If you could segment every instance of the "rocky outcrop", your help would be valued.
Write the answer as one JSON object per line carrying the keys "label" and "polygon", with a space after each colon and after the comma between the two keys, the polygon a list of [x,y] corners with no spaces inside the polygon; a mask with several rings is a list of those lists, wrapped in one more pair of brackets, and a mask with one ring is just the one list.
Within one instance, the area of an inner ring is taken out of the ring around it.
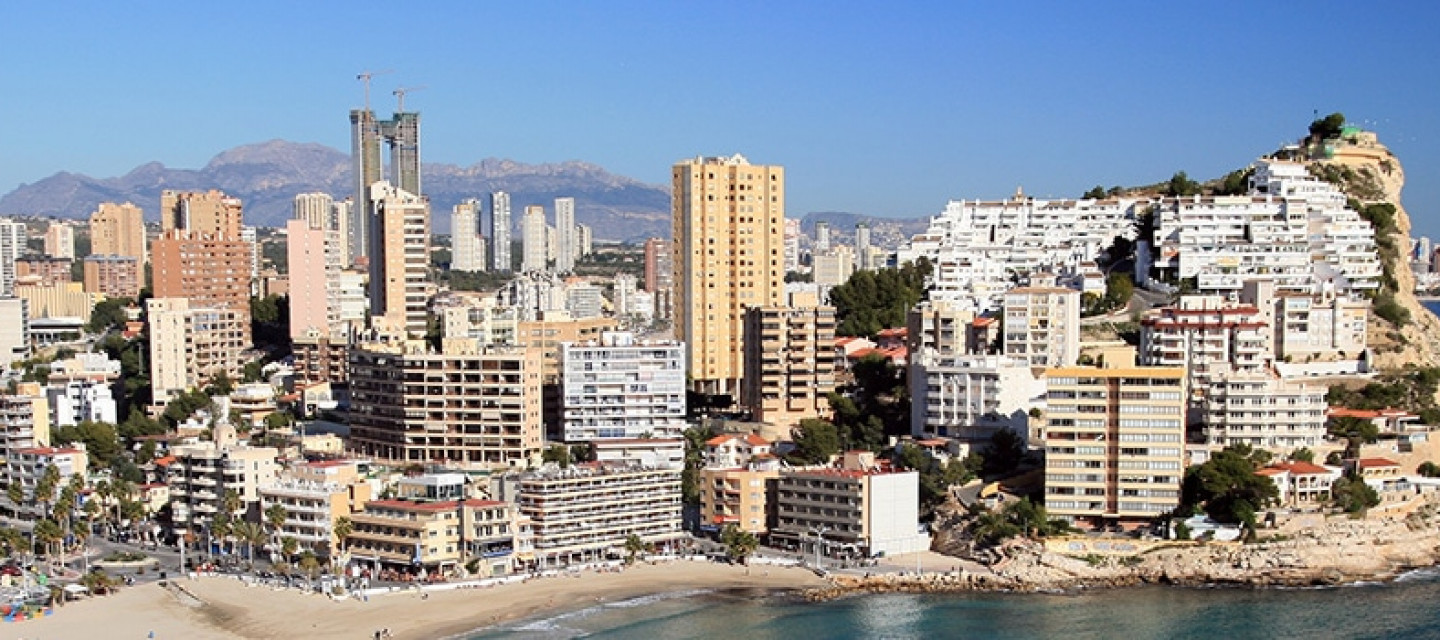
{"label": "rocky outcrop", "polygon": [[1336,515],[1277,533],[1267,532],[1269,541],[1249,544],[1217,543],[1160,548],[1140,555],[1078,558],[1047,551],[1043,545],[1025,540],[1007,544],[987,571],[955,571],[929,574],[835,575],[830,586],[806,592],[810,599],[821,600],[857,593],[979,591],[1054,591],[1119,587],[1146,584],[1189,585],[1228,585],[1258,587],[1332,585],[1358,581],[1390,579],[1407,570],[1440,564],[1440,521],[1434,496],[1409,515],[1359,519]]}
{"label": "rocky outcrop", "polygon": [[1348,168],[1355,179],[1341,185],[1349,195],[1365,203],[1386,202],[1396,206],[1396,226],[1391,239],[1402,255],[1387,265],[1396,280],[1395,301],[1409,311],[1411,322],[1398,330],[1388,322],[1372,314],[1369,329],[1369,342],[1375,357],[1373,365],[1382,370],[1400,369],[1409,365],[1428,366],[1440,365],[1440,319],[1423,307],[1414,294],[1415,279],[1410,262],[1405,256],[1412,243],[1410,238],[1411,220],[1403,206],[1401,197],[1405,182],[1404,170],[1399,160],[1372,133],[1364,132],[1355,138],[1336,142],[1329,157],[1317,161],[1318,165]]}

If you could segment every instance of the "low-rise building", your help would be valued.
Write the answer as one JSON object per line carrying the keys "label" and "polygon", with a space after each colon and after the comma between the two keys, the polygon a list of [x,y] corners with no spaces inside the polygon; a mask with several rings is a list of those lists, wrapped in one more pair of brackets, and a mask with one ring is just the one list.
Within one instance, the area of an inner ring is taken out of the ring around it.
{"label": "low-rise building", "polygon": [[1045,380],[1037,376],[1028,361],[1002,356],[940,355],[932,348],[926,347],[924,351],[912,357],[908,376],[911,398],[911,434],[917,437],[927,436],[952,437],[975,441],[987,440],[1000,430],[1010,430],[1023,439],[1027,438],[1031,410],[1043,406],[1046,390]]}
{"label": "low-rise building", "polygon": [[597,440],[590,443],[594,453],[594,460],[602,464],[610,464],[659,468],[684,468],[685,440],[681,438],[637,438],[635,439],[615,439]]}
{"label": "low-rise building", "polygon": [[649,544],[665,544],[681,539],[685,535],[681,527],[680,469],[649,469],[641,467],[592,464],[563,468],[548,468],[519,477],[517,492],[519,509],[531,522],[536,560],[543,566],[555,566],[588,559],[601,559],[623,551],[627,538],[632,535]]}
{"label": "low-rise building", "polygon": [[357,464],[349,461],[326,461],[296,465],[274,482],[259,487],[260,504],[262,513],[277,504],[285,511],[286,515],[278,535],[295,539],[302,548],[311,550],[324,557],[332,557],[339,549],[340,539],[335,535],[334,526],[341,517],[352,517],[371,496],[371,486],[359,476]]}
{"label": "low-rise building", "polygon": [[701,530],[718,533],[731,524],[740,530],[759,535],[766,534],[773,519],[773,498],[781,471],[777,459],[771,458],[766,461],[734,468],[705,468],[700,470]]}
{"label": "low-rise building", "polygon": [[416,502],[401,500],[379,500],[365,503],[364,510],[351,516],[353,531],[346,541],[352,558],[407,570],[422,569],[429,572],[446,573],[475,559],[483,560],[483,575],[504,575],[520,568],[524,559],[517,551],[517,542],[523,535],[512,504],[506,502],[465,499],[434,502]]}
{"label": "low-rise building", "polygon": [[776,507],[775,525],[770,534],[771,541],[807,547],[813,551],[818,541],[822,556],[868,557],[920,551],[929,547],[929,540],[918,529],[918,474],[913,471],[896,471],[880,467],[848,465],[844,468],[804,469],[780,473],[775,495]]}
{"label": "low-rise building", "polygon": [[37,483],[49,467],[54,466],[59,473],[60,486],[64,486],[72,476],[78,475],[84,478],[88,468],[88,455],[83,448],[32,447],[15,450],[5,458],[5,480],[7,485],[17,485],[21,487],[28,501],[34,502]]}
{"label": "low-rise building", "polygon": [[1271,479],[1277,487],[1279,504],[1293,508],[1301,508],[1323,506],[1327,505],[1331,498],[1332,484],[1343,475],[1340,468],[1327,467],[1299,461],[1286,461],[1269,465],[1257,471],[1256,474]]}
{"label": "low-rise building", "polygon": [[[170,454],[175,460],[167,465],[166,483],[170,486],[171,524],[176,534],[200,536],[209,530],[216,515],[224,510],[224,499],[227,491],[234,491],[241,501],[241,512],[234,515],[258,521],[260,512],[260,487],[275,483],[279,476],[278,451],[270,447],[246,447],[233,444],[232,439],[221,436],[221,444],[207,442],[172,447]],[[223,425],[216,430],[229,429]]]}
{"label": "low-rise building", "polygon": [[59,385],[50,385],[46,390],[50,413],[50,423],[56,426],[73,426],[84,421],[101,422],[117,424],[117,406],[107,383],[90,380],[77,380]]}

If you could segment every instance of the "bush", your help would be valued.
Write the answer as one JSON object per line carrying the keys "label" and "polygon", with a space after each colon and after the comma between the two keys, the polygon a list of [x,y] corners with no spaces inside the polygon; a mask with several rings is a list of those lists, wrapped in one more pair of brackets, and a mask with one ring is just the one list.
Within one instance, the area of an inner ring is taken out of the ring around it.
{"label": "bush", "polygon": [[1374,302],[1374,310],[1376,315],[1397,327],[1405,327],[1411,320],[1410,311],[1397,303],[1392,294],[1385,292],[1377,296]]}

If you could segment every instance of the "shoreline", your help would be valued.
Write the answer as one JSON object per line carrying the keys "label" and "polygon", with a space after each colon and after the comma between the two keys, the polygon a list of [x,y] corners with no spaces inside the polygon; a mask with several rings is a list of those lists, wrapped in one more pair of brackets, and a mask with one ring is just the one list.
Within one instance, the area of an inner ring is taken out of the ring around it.
{"label": "shoreline", "polygon": [[491,586],[438,586],[429,590],[407,589],[363,598],[339,598],[254,585],[226,575],[174,581],[191,597],[182,597],[152,583],[58,607],[52,616],[16,624],[15,633],[28,638],[119,637],[208,640],[251,638],[359,639],[388,628],[397,640],[465,639],[477,635],[504,635],[513,623],[553,619],[611,606],[642,607],[648,598],[791,598],[801,602],[818,602],[869,594],[1070,594],[1138,587],[1289,589],[1398,581],[1418,571],[1440,567],[1440,511],[1429,497],[1409,505],[1409,513],[1358,519],[1318,514],[1300,517],[1283,529],[1261,531],[1269,539],[1254,543],[1207,543],[1184,546],[1164,546],[1127,556],[1079,557],[1055,551],[1036,541],[1015,540],[1001,546],[1003,560],[989,567],[957,559],[918,575],[902,565],[890,565],[878,573],[834,573],[822,578],[805,568],[753,562],[748,566],[683,559],[654,559],[620,570],[585,570]]}

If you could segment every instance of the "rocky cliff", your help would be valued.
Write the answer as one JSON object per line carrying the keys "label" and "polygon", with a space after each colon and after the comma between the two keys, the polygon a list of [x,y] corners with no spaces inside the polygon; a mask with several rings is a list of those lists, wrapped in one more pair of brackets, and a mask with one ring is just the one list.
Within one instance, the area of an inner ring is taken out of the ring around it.
{"label": "rocky cliff", "polygon": [[1325,157],[1316,160],[1320,167],[1334,167],[1340,170],[1331,174],[1341,176],[1340,185],[1349,195],[1365,204],[1380,202],[1392,204],[1396,209],[1395,228],[1390,234],[1390,241],[1398,250],[1399,255],[1386,258],[1387,267],[1393,275],[1396,285],[1394,300],[1409,312],[1410,322],[1399,329],[1372,313],[1369,328],[1369,343],[1375,355],[1374,365],[1383,370],[1403,368],[1410,365],[1429,367],[1440,365],[1440,319],[1423,307],[1414,295],[1415,278],[1407,257],[1411,242],[1411,221],[1402,203],[1401,193],[1405,182],[1404,170],[1398,158],[1379,142],[1373,133],[1362,132],[1352,138],[1334,142]]}

